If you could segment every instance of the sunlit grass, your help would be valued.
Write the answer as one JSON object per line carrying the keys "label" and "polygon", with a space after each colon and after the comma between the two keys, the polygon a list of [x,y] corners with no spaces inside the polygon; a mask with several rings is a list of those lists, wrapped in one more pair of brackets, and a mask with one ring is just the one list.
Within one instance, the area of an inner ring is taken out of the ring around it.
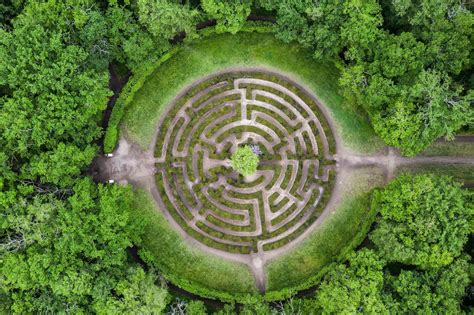
{"label": "sunlit grass", "polygon": [[157,210],[154,202],[144,190],[135,192],[135,207],[138,215],[144,218],[147,223],[143,239],[142,254],[150,259],[149,263],[158,269],[168,280],[188,291],[210,297],[217,297],[223,300],[232,300],[241,298],[248,293],[255,293],[256,289],[253,276],[247,266],[226,260],[199,250],[183,239],[176,230],[170,224],[161,212]]}
{"label": "sunlit grass", "polygon": [[125,126],[130,137],[147,149],[154,134],[157,122],[163,110],[180,91],[195,81],[214,72],[227,68],[243,66],[248,67],[265,67],[286,74],[312,91],[327,106],[338,126],[338,131],[341,135],[346,146],[359,151],[372,152],[380,148],[383,144],[375,134],[362,111],[346,103],[340,94],[338,85],[339,71],[331,62],[316,62],[312,57],[312,53],[297,44],[286,44],[274,38],[273,34],[245,33],[240,33],[233,35],[215,35],[201,39],[197,42],[184,44],[175,55],[160,66],[151,74],[141,89],[136,93],[135,97],[126,111],[125,120]]}
{"label": "sunlit grass", "polygon": [[380,169],[374,168],[356,170],[347,178],[343,178],[342,197],[341,202],[328,216],[314,232],[298,246],[273,261],[267,266],[268,288],[270,298],[273,291],[288,289],[298,290],[305,289],[317,283],[329,264],[345,258],[348,251],[359,245],[366,236],[374,217],[375,213],[370,211],[370,192],[374,187],[383,185],[384,175]]}

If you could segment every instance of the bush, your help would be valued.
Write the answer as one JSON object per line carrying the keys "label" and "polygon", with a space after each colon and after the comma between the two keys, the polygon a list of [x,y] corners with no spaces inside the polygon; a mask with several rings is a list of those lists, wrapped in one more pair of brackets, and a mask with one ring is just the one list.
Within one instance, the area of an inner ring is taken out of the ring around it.
{"label": "bush", "polygon": [[238,147],[232,155],[231,160],[231,164],[234,170],[235,170],[244,176],[249,176],[255,173],[257,169],[259,162],[259,158],[252,150],[249,146],[244,146],[242,147]]}
{"label": "bush", "polygon": [[125,87],[116,103],[112,112],[104,138],[104,153],[111,153],[115,148],[118,142],[120,134],[119,130],[119,126],[128,106],[133,99],[135,94],[147,80],[148,76],[152,74],[156,68],[173,56],[178,50],[178,45],[173,49],[172,49],[161,57],[156,63],[152,64],[145,63],[145,66],[136,71],[136,72],[130,79]]}

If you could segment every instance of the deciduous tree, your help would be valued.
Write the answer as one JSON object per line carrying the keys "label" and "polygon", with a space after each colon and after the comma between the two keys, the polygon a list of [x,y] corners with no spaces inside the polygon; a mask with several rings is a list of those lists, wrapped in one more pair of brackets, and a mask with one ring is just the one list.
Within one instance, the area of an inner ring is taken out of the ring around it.
{"label": "deciduous tree", "polygon": [[229,32],[234,34],[240,30],[249,14],[250,14],[252,2],[251,0],[228,0],[224,1],[208,0],[202,0],[201,3],[203,10],[207,13],[209,17],[217,20],[217,30],[220,32]]}
{"label": "deciduous tree", "polygon": [[393,181],[381,191],[376,192],[373,198],[372,206],[378,210],[381,216],[375,229],[370,237],[383,257],[387,260],[418,266],[422,268],[435,268],[451,264],[455,258],[459,256],[470,232],[470,223],[473,219],[473,206],[466,198],[467,194],[459,185],[447,177],[437,177],[433,175],[421,175],[415,176],[403,175]]}
{"label": "deciduous tree", "polygon": [[465,293],[465,288],[469,283],[469,265],[467,259],[464,257],[455,260],[451,265],[437,269],[431,269],[426,271],[404,270],[396,277],[392,276],[387,277],[387,290],[391,293],[386,295],[386,305],[392,314],[434,314],[438,313],[447,314],[461,314],[461,300]]}
{"label": "deciduous tree", "polygon": [[316,294],[315,303],[315,311],[326,314],[347,313],[383,314],[387,312],[382,300],[382,292],[384,281],[384,277],[383,268],[385,263],[373,251],[367,250],[362,250],[353,254],[349,258],[348,265],[344,264],[340,264],[334,267],[325,277]]}
{"label": "deciduous tree", "polygon": [[258,166],[259,161],[259,157],[255,154],[249,146],[243,146],[237,148],[231,157],[231,164],[232,168],[244,176],[249,176],[255,173]]}
{"label": "deciduous tree", "polygon": [[47,312],[59,313],[67,311],[84,312],[105,311],[104,307],[121,311],[136,309],[149,310],[163,309],[167,291],[153,285],[156,279],[152,274],[145,275],[141,269],[127,267],[127,259],[126,248],[140,241],[140,236],[143,230],[143,222],[131,213],[131,190],[115,186],[97,186],[85,178],[76,183],[73,190],[64,195],[49,193],[32,195],[33,190],[28,188],[19,190],[15,198],[1,198],[2,215],[0,219],[0,248],[2,256],[0,263],[1,274],[0,283],[3,293],[11,299],[10,312],[18,313]]}
{"label": "deciduous tree", "polygon": [[149,32],[155,36],[161,38],[171,39],[180,32],[185,32],[187,35],[192,37],[195,32],[195,25],[199,16],[199,11],[193,9],[188,5],[182,5],[179,1],[161,0],[138,0],[137,4],[139,16],[139,21],[148,28]]}

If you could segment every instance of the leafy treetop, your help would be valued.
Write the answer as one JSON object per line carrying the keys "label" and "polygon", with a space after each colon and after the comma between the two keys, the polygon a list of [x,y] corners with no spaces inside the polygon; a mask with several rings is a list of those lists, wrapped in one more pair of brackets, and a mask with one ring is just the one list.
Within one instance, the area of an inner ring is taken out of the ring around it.
{"label": "leafy treetop", "polygon": [[404,175],[393,181],[384,189],[375,193],[372,204],[380,213],[381,217],[376,228],[371,235],[371,239],[385,258],[389,261],[395,261],[426,268],[440,267],[451,263],[455,257],[459,256],[468,237],[473,216],[473,206],[469,202],[465,192],[458,183],[453,183],[449,177],[439,177],[432,175],[424,175],[414,176]]}
{"label": "leafy treetop", "polygon": [[299,1],[259,0],[259,4],[266,9],[277,11],[276,36],[287,42],[295,40],[312,49],[317,59],[336,59],[342,68],[341,84],[346,97],[367,111],[376,132],[387,144],[398,147],[404,155],[413,156],[437,139],[444,136],[449,139],[464,125],[473,124],[474,110],[470,105],[474,97],[472,79],[468,79],[472,70],[473,36],[474,15],[466,3],[450,0],[430,0],[410,1],[373,0],[317,1],[303,0]]}
{"label": "leafy treetop", "polygon": [[244,176],[248,176],[254,174],[257,168],[259,161],[258,157],[252,150],[249,146],[245,146],[241,147],[238,147],[232,155],[231,160],[231,164],[232,168]]}
{"label": "leafy treetop", "polygon": [[382,314],[387,312],[382,300],[382,291],[384,280],[383,268],[385,264],[373,251],[367,250],[362,250],[349,256],[349,266],[342,264],[335,266],[326,276],[317,293],[314,308],[320,310],[323,314],[336,313],[351,313]]}

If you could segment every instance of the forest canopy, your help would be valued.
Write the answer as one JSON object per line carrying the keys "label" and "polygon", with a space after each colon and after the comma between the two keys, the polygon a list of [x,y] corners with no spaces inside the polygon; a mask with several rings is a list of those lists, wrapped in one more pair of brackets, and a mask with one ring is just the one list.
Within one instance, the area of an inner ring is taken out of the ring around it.
{"label": "forest canopy", "polygon": [[[103,134],[102,117],[112,92],[109,88],[109,67],[116,66],[126,75],[135,74],[156,61],[181,41],[199,40],[198,25],[210,21],[220,33],[239,31],[251,16],[266,17],[279,40],[297,43],[312,51],[315,59],[337,64],[341,71],[340,85],[347,102],[363,109],[377,134],[389,145],[399,148],[404,155],[413,156],[441,137],[451,139],[462,127],[471,130],[474,123],[473,35],[474,19],[472,3],[454,0],[347,0],[343,1],[277,0],[182,1],[166,0],[6,0],[0,7],[0,313],[161,313],[170,301],[169,293],[158,272],[131,261],[129,249],[139,245],[146,221],[134,215],[130,188],[94,183],[87,170],[100,150]],[[414,177],[406,175],[374,193],[372,205],[380,215],[369,238],[373,248],[360,250],[348,256],[347,263],[334,264],[323,280],[316,296],[283,305],[282,309],[318,310],[322,312],[359,311],[382,313],[460,313],[464,289],[469,283],[470,259],[463,251],[472,228],[472,196],[449,178],[429,176]],[[271,312],[268,304],[257,302],[242,307],[242,313]],[[198,301],[187,305],[196,315],[205,308]],[[222,314],[233,313],[233,306],[226,306]],[[359,294],[349,294],[355,288]]]}
{"label": "forest canopy", "polygon": [[353,1],[349,0],[341,3],[332,1],[299,1],[294,3],[285,1],[262,1],[264,8],[277,11],[277,36],[286,41],[296,41],[315,50],[315,57],[319,59],[337,59],[343,71],[340,82],[346,97],[366,110],[377,133],[388,145],[399,147],[404,154],[412,156],[418,153],[435,140],[443,136],[451,139],[462,126],[472,124],[474,119],[473,98],[472,64],[473,42],[472,31],[474,20],[472,9],[467,3],[451,0],[392,1],[388,0]]}

